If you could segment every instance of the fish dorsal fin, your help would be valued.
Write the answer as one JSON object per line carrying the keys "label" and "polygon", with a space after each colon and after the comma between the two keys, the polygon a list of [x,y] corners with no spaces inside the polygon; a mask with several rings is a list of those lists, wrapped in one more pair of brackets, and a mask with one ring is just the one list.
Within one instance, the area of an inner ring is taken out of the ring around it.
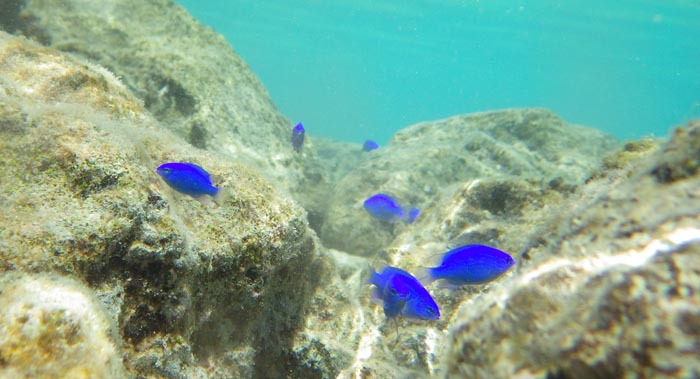
{"label": "fish dorsal fin", "polygon": [[190,166],[197,172],[207,178],[211,179],[211,174],[208,173],[205,169],[198,165],[193,163],[189,163]]}

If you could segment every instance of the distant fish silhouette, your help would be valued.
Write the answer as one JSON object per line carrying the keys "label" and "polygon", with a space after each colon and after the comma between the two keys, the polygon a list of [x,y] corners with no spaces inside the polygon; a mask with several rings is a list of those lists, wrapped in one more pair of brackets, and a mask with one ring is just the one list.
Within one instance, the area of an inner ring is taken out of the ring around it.
{"label": "distant fish silhouette", "polygon": [[393,222],[404,221],[408,223],[413,223],[420,213],[420,209],[416,208],[406,209],[399,204],[396,200],[389,195],[381,193],[379,193],[370,197],[364,201],[363,205],[367,212],[373,217],[379,220],[387,222]]}
{"label": "distant fish silhouette", "polygon": [[293,128],[291,138],[292,145],[295,151],[298,153],[300,152],[303,146],[305,137],[305,130],[301,122]]}
{"label": "distant fish silhouette", "polygon": [[379,146],[375,141],[371,140],[366,140],[363,145],[363,151],[368,152],[379,148]]}

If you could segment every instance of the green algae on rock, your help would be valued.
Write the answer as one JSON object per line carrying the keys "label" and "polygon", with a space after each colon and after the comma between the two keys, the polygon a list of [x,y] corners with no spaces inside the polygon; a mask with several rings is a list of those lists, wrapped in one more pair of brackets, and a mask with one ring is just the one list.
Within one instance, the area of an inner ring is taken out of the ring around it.
{"label": "green algae on rock", "polygon": [[506,283],[460,307],[450,328],[452,334],[444,371],[445,376],[561,378],[620,377],[634,373],[648,377],[689,377],[699,370],[697,344],[700,337],[689,326],[698,315],[690,298],[700,290],[700,203],[696,194],[700,178],[697,174],[680,176],[672,184],[658,184],[653,168],[675,161],[674,167],[681,165],[697,153],[696,149],[678,149],[673,146],[693,146],[692,139],[700,125],[695,122],[680,130],[658,151],[649,153],[626,168],[630,173],[619,175],[618,168],[606,168],[612,179],[598,173],[545,222],[555,227],[540,229],[541,244],[532,247],[528,253],[530,261],[523,261],[519,271]]}
{"label": "green algae on rock", "polygon": [[390,194],[409,204],[425,207],[443,191],[452,191],[449,187],[475,179],[499,178],[508,176],[547,181],[558,179],[569,184],[582,183],[599,163],[600,157],[615,147],[617,143],[614,139],[597,130],[569,125],[552,113],[543,109],[514,109],[457,116],[442,120],[417,124],[398,132],[387,146],[372,153],[335,185],[336,190],[330,202],[320,235],[325,245],[360,255],[373,255],[389,243],[403,230],[411,227],[388,225],[367,217],[362,208],[362,201],[373,194],[380,192]]}
{"label": "green algae on rock", "polygon": [[64,277],[49,275],[8,274],[0,276],[0,363],[0,377],[8,379],[23,378],[92,378],[119,379],[127,377],[120,356],[120,343],[116,328],[92,292],[82,284]]}
{"label": "green algae on rock", "polygon": [[[200,373],[202,361],[221,361],[224,367],[240,367],[242,373],[253,373],[256,367],[283,371],[292,333],[302,322],[307,297],[316,285],[317,243],[305,220],[305,212],[249,167],[190,146],[160,126],[112,74],[85,61],[0,32],[0,86],[4,92],[0,100],[0,137],[2,186],[0,192],[4,210],[0,215],[0,271],[54,272],[88,282],[103,298],[124,342],[125,369],[130,376],[152,373],[154,362],[171,362],[171,367],[158,372],[159,377],[172,378]],[[221,207],[208,207],[169,189],[154,172],[159,162],[181,160],[201,163],[218,175],[230,194]],[[249,361],[230,364],[232,355]],[[64,78],[88,78],[77,82]]]}
{"label": "green algae on rock", "polygon": [[[340,347],[333,331],[343,330],[338,338],[352,343],[352,364],[341,370],[340,377],[385,377],[563,378],[620,377],[638,372],[650,377],[688,377],[698,370],[697,345],[700,338],[694,296],[700,292],[700,229],[699,176],[688,171],[671,182],[658,182],[656,167],[682,167],[697,154],[693,140],[700,125],[693,121],[658,148],[647,140],[627,143],[622,152],[639,152],[616,165],[603,162],[601,167],[588,173],[587,182],[576,185],[515,177],[499,177],[467,181],[436,197],[420,222],[397,236],[380,256],[380,260],[411,270],[429,262],[429,258],[453,244],[490,243],[514,254],[519,266],[493,284],[453,291],[429,287],[445,316],[435,324],[400,322],[398,338],[393,326],[380,316],[381,310],[362,298],[333,301],[331,294],[353,285],[352,273],[328,289],[326,304],[308,317],[313,320],[301,336],[314,336],[317,350],[348,352]],[[366,311],[344,306],[347,302],[358,301]],[[332,309],[330,318],[319,317],[320,309]],[[355,283],[362,284],[361,274],[355,270]]]}
{"label": "green algae on rock", "polygon": [[238,56],[223,36],[200,23],[178,4],[168,0],[105,0],[98,3],[82,0],[34,0],[27,3],[15,17],[19,21],[18,32],[53,48],[78,56],[107,68],[117,76],[161,125],[192,145],[254,168],[282,190],[290,194],[312,214],[320,214],[323,205],[315,201],[328,190],[328,181],[324,173],[316,168],[314,149],[307,149],[301,154],[295,154],[289,140],[292,123],[279,113],[261,82],[242,58]]}

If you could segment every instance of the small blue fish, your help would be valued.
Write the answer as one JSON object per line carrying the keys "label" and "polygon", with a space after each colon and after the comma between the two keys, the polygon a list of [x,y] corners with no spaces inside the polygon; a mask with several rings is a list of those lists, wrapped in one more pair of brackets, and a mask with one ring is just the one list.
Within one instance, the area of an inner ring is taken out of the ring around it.
{"label": "small blue fish", "polygon": [[295,151],[299,153],[304,143],[305,134],[305,130],[301,122],[293,128],[291,137],[292,145]]}
{"label": "small blue fish", "polygon": [[370,140],[366,140],[363,145],[363,151],[368,152],[379,148],[379,145],[374,141]]}
{"label": "small blue fish", "polygon": [[209,173],[201,167],[193,163],[179,162],[169,162],[159,166],[156,171],[165,181],[169,185],[177,191],[191,196],[197,198],[202,198],[205,194],[217,198],[221,193],[220,189],[214,186]]}
{"label": "small blue fish", "polygon": [[446,252],[442,258],[439,266],[427,269],[427,280],[431,281],[442,279],[452,286],[459,286],[467,284],[481,284],[489,282],[495,279],[510,269],[515,263],[513,258],[508,254],[495,248],[483,245],[465,245]]}
{"label": "small blue fish", "polygon": [[363,204],[367,212],[373,217],[382,221],[389,222],[397,222],[402,220],[408,223],[413,223],[421,211],[416,208],[412,208],[408,211],[403,207],[394,199],[390,196],[382,193],[378,193],[365,200]]}
{"label": "small blue fish", "polygon": [[417,218],[420,214],[421,213],[420,209],[416,208],[411,208],[408,212],[407,218],[406,221],[407,223],[412,224]]}
{"label": "small blue fish", "polygon": [[375,297],[383,302],[383,308],[386,317],[393,318],[399,315],[408,318],[413,318],[433,320],[438,320],[440,316],[439,308],[432,297],[419,281],[409,273],[403,270],[393,267],[385,267],[380,274],[372,269],[372,274],[369,280],[369,284],[376,286],[374,293]]}

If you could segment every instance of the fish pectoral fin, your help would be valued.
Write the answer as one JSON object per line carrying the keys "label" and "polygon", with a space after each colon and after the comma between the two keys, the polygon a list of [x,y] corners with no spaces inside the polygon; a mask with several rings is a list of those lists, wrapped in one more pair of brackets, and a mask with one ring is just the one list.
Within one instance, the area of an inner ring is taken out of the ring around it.
{"label": "fish pectoral fin", "polygon": [[212,203],[212,199],[210,196],[206,195],[201,195],[197,196],[193,196],[194,198],[204,206],[207,207],[211,205]]}
{"label": "fish pectoral fin", "polygon": [[383,303],[384,311],[385,315],[390,318],[395,317],[402,313],[402,312],[405,307],[406,302],[399,298],[389,296],[384,299],[384,305]]}

